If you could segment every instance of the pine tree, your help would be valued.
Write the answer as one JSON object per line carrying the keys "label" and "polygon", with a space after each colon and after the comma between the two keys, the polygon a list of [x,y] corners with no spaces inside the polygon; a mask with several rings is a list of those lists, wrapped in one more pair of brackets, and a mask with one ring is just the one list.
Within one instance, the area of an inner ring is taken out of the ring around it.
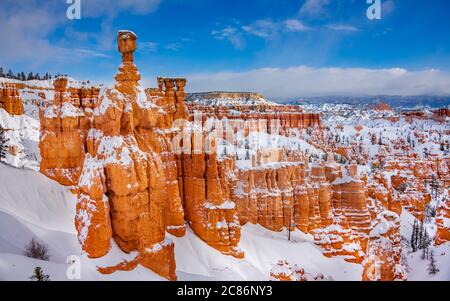
{"label": "pine tree", "polygon": [[422,253],[421,258],[423,260],[428,259],[428,254],[429,250],[428,247],[429,246],[425,247],[422,249]]}
{"label": "pine tree", "polygon": [[430,255],[429,264],[428,270],[431,275],[434,275],[439,272],[439,270],[436,265],[436,261],[434,255],[434,251],[431,251]]}
{"label": "pine tree", "polygon": [[40,267],[36,267],[32,276],[28,278],[32,281],[50,281],[50,279],[49,275],[44,274],[42,268]]}
{"label": "pine tree", "polygon": [[418,239],[417,247],[418,249],[422,249],[424,245],[424,234],[425,230],[424,223],[425,222],[421,221],[419,231],[417,241]]}
{"label": "pine tree", "polygon": [[7,74],[7,78],[11,78],[10,79],[14,78],[14,74],[13,74],[12,70],[9,70]]}
{"label": "pine tree", "polygon": [[8,148],[6,144],[6,143],[10,140],[5,137],[5,131],[0,125],[0,160],[5,158],[6,157],[7,151]]}
{"label": "pine tree", "polygon": [[417,246],[418,232],[419,230],[417,221],[415,218],[413,226],[411,239],[410,244],[413,253],[417,251]]}
{"label": "pine tree", "polygon": [[2,67],[0,67],[0,77],[5,77],[5,75]]}

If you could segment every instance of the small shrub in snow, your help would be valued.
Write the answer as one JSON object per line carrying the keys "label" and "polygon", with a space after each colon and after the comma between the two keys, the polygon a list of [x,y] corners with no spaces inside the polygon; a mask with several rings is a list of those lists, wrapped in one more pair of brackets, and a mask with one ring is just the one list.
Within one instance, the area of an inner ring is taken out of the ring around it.
{"label": "small shrub in snow", "polygon": [[24,255],[28,257],[41,260],[48,261],[50,257],[49,253],[48,248],[44,243],[37,240],[37,239],[33,238],[30,243],[29,243],[25,246],[25,250]]}
{"label": "small shrub in snow", "polygon": [[50,281],[50,279],[49,275],[44,274],[42,268],[40,267],[36,267],[34,270],[34,271],[33,275],[28,278],[32,281]]}

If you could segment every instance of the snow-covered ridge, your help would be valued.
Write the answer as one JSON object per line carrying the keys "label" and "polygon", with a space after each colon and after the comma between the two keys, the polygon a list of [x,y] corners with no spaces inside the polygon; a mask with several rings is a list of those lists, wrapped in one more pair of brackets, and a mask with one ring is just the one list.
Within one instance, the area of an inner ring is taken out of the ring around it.
{"label": "snow-covered ridge", "polygon": [[265,105],[276,106],[280,104],[275,103],[264,98],[264,96],[258,93],[248,92],[202,92],[200,93],[193,93],[187,94],[186,102],[196,104],[203,106],[220,106],[224,107],[233,106],[256,105]]}

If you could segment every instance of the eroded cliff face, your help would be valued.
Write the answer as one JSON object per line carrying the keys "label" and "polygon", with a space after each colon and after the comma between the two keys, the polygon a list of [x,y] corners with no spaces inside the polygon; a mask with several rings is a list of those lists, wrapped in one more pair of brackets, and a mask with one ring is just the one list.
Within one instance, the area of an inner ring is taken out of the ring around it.
{"label": "eroded cliff face", "polygon": [[241,225],[240,225],[235,203],[231,199],[231,192],[236,183],[234,172],[234,161],[227,160],[219,162],[214,154],[193,154],[181,154],[180,159],[179,175],[182,186],[182,195],[184,204],[186,219],[194,232],[203,240],[213,247],[225,254],[234,256],[238,258],[243,258],[244,254],[238,247]]}
{"label": "eroded cliff face", "polygon": [[322,274],[312,274],[307,272],[302,268],[296,265],[292,266],[286,261],[281,260],[273,266],[270,272],[270,281],[285,281],[283,282],[292,281],[297,281],[301,282],[306,281],[329,281],[334,280],[330,277],[327,277]]}
{"label": "eroded cliff face", "polygon": [[313,164],[310,168],[306,162],[287,162],[276,167],[260,167],[247,170],[240,170],[238,174],[238,181],[233,197],[238,209],[238,213],[241,224],[250,223],[259,224],[273,231],[280,231],[284,228],[296,229],[313,234],[316,243],[322,247],[326,256],[345,256],[346,260],[353,262],[361,262],[364,257],[364,250],[367,243],[368,233],[371,229],[371,216],[367,206],[368,202],[366,197],[363,182],[355,178],[342,178],[342,173],[335,162],[329,160],[326,165]]}
{"label": "eroded cliff face", "polygon": [[92,125],[92,119],[93,111],[97,106],[99,90],[95,88],[83,89],[72,88],[68,91],[67,78],[59,78],[54,81],[54,99],[46,103],[45,107],[41,108],[39,116],[41,125],[40,151],[42,159],[40,169],[42,173],[64,185],[71,186],[76,185],[80,176],[86,152],[86,139],[88,131]]}
{"label": "eroded cliff face", "polygon": [[363,266],[364,267],[363,276],[363,281],[383,281],[406,280],[406,273],[401,263],[401,236],[399,232],[400,224],[399,216],[395,213],[390,211],[383,211],[378,217],[375,225],[369,235],[369,239],[366,258],[364,259]]}
{"label": "eroded cliff face", "polygon": [[22,99],[19,92],[19,85],[15,83],[2,83],[0,86],[0,108],[2,108],[10,114],[13,115],[23,115],[23,106]]}
{"label": "eroded cliff face", "polygon": [[447,195],[447,197],[440,207],[437,212],[437,218],[436,218],[438,229],[437,228],[436,239],[436,244],[439,245],[443,244],[449,241],[450,241],[450,191]]}

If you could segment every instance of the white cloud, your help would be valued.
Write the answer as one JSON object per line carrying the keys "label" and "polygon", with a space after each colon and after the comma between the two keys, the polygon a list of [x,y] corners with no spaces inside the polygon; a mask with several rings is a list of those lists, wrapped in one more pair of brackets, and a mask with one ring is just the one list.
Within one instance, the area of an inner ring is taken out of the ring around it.
{"label": "white cloud", "polygon": [[300,15],[314,18],[315,17],[319,17],[324,15],[327,11],[327,7],[330,3],[332,1],[328,0],[306,0],[304,4],[301,6],[300,11],[299,10]]}
{"label": "white cloud", "polygon": [[310,29],[309,27],[305,25],[300,21],[296,19],[289,19],[284,21],[285,26],[287,31],[306,31]]}
{"label": "white cloud", "polygon": [[138,51],[143,52],[157,52],[158,48],[158,43],[154,42],[144,41],[142,41],[137,44],[138,50]]}
{"label": "white cloud", "polygon": [[182,46],[181,45],[180,43],[169,43],[171,44],[167,44],[165,47],[167,50],[176,51],[180,50]]}
{"label": "white cloud", "polygon": [[337,31],[352,32],[356,32],[360,30],[356,27],[351,25],[341,24],[330,24],[326,26],[329,29]]}
{"label": "white cloud", "polygon": [[437,70],[409,71],[400,68],[384,69],[344,68],[314,68],[303,66],[286,68],[265,68],[252,70],[244,72],[226,72],[195,74],[188,75],[189,83],[189,91],[210,91],[215,90],[238,91],[258,91],[271,98],[296,98],[304,96],[338,96],[342,95],[353,96],[384,95],[402,95],[406,96],[427,94],[436,95],[450,95],[450,74]]}
{"label": "white cloud", "polygon": [[278,34],[280,28],[280,24],[272,21],[273,20],[258,20],[253,23],[242,27],[243,30],[248,33],[265,39],[270,38]]}
{"label": "white cloud", "polygon": [[230,42],[236,49],[241,49],[245,48],[246,43],[242,35],[236,27],[228,26],[220,30],[213,30],[211,33],[214,38],[218,40],[226,40]]}
{"label": "white cloud", "polygon": [[[68,6],[65,1],[53,1],[31,0],[24,1],[10,0],[0,0],[0,47],[0,64],[29,63],[33,65],[37,65],[48,62],[72,60],[91,56],[100,57],[107,57],[103,52],[113,49],[115,36],[115,31],[112,25],[115,17],[121,12],[128,12],[141,15],[150,13],[157,9],[162,0],[88,0],[81,0],[81,18],[106,17],[101,21],[99,32],[76,32],[70,27],[72,22],[65,17]],[[63,29],[65,33],[64,37],[54,40],[49,39],[56,29]],[[88,45],[91,50],[85,50]]]}
{"label": "white cloud", "polygon": [[289,19],[278,21],[274,21],[270,19],[260,19],[252,23],[238,27],[229,25],[219,30],[215,30],[211,31],[211,34],[215,39],[223,41],[225,40],[231,43],[237,49],[244,49],[246,44],[245,35],[252,35],[266,40],[270,40],[283,33],[290,32],[301,32],[310,30],[310,28],[297,19]]}

